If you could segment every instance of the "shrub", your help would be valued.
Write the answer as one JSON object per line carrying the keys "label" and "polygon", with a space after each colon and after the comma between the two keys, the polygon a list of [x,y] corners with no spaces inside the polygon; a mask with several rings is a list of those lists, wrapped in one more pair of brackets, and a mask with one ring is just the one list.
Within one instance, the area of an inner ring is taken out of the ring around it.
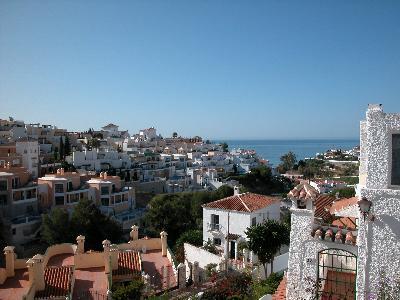
{"label": "shrub", "polygon": [[144,285],[143,281],[139,279],[131,281],[127,284],[122,283],[114,285],[113,287],[112,298],[114,300],[138,300],[141,298],[142,290],[144,286]]}

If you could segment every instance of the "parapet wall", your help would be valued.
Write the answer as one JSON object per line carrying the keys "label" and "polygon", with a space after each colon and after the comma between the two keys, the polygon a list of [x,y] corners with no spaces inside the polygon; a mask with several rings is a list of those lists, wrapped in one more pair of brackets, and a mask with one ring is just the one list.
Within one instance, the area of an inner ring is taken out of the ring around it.
{"label": "parapet wall", "polygon": [[77,246],[73,244],[65,243],[63,244],[59,244],[48,247],[44,255],[43,254],[44,259],[44,263],[43,266],[46,267],[48,262],[50,258],[56,255],[63,254],[74,254],[76,250]]}
{"label": "parapet wall", "polygon": [[140,251],[144,248],[148,251],[155,250],[159,250],[162,248],[161,243],[161,238],[152,238],[150,239],[139,239],[134,241],[130,241],[129,243],[118,244],[118,248],[121,250],[133,250]]}
{"label": "parapet wall", "polygon": [[79,254],[75,254],[74,259],[75,268],[77,269],[81,269],[99,267],[104,267],[104,252],[86,252],[88,253]]}

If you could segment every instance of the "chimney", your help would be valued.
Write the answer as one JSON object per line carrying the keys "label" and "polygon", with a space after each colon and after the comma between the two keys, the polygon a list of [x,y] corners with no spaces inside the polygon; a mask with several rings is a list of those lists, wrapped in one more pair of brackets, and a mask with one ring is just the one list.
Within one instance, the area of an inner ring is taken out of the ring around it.
{"label": "chimney", "polygon": [[240,188],[238,186],[234,186],[234,195],[239,195],[240,193]]}
{"label": "chimney", "polygon": [[107,172],[104,172],[103,177],[105,179],[107,179]]}
{"label": "chimney", "polygon": [[13,277],[15,274],[15,269],[14,271],[15,263],[15,255],[14,251],[15,247],[11,246],[8,246],[4,248],[4,252],[6,263],[6,273],[7,277]]}
{"label": "chimney", "polygon": [[7,162],[7,167],[5,168],[10,169],[11,167],[11,166],[10,162]]}
{"label": "chimney", "polygon": [[167,232],[163,231],[160,234],[161,240],[162,256],[167,256],[167,236],[168,236]]}
{"label": "chimney", "polygon": [[43,260],[43,256],[39,254],[37,254],[32,258],[33,262],[32,266],[33,272],[33,282],[35,285],[37,291],[40,291],[45,289],[44,269]]}
{"label": "chimney", "polygon": [[57,169],[57,173],[56,171],[57,175],[61,174],[61,169]]}
{"label": "chimney", "polygon": [[108,240],[104,240],[102,243],[104,251],[104,257],[105,273],[108,274],[110,273],[112,269],[111,268],[111,259],[110,250],[111,242]]}
{"label": "chimney", "polygon": [[131,228],[130,237],[132,242],[133,241],[138,240],[138,231],[139,227],[137,225],[133,225]]}
{"label": "chimney", "polygon": [[77,248],[76,252],[79,254],[83,254],[84,252],[84,246],[85,240],[85,236],[80,235],[76,238],[77,244]]}
{"label": "chimney", "polygon": [[100,178],[103,179],[104,177],[104,173],[102,172],[100,172]]}

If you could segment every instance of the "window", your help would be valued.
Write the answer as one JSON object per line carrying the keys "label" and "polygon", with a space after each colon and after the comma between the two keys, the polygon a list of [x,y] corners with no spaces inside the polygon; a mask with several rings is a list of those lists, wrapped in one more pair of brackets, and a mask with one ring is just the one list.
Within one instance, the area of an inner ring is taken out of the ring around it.
{"label": "window", "polygon": [[394,185],[400,185],[400,134],[393,134],[392,137],[392,165],[391,180],[391,184]]}
{"label": "window", "polygon": [[214,230],[219,230],[219,215],[212,214],[211,217],[211,229]]}
{"label": "window", "polygon": [[109,206],[109,198],[101,198],[102,207],[103,206]]}
{"label": "window", "polygon": [[115,184],[112,184],[112,193],[115,193],[116,189]]}
{"label": "window", "polygon": [[12,231],[12,235],[16,235],[16,228],[13,228]]}
{"label": "window", "polygon": [[64,185],[62,184],[55,184],[55,193],[64,193]]}
{"label": "window", "polygon": [[109,193],[109,187],[107,186],[102,186],[101,189],[101,195],[108,195]]}
{"label": "window", "polygon": [[255,226],[257,223],[256,217],[253,217],[251,221],[251,226]]}
{"label": "window", "polygon": [[20,178],[18,177],[14,177],[12,180],[12,188],[15,189],[19,187],[20,185]]}
{"label": "window", "polygon": [[7,195],[0,195],[0,206],[4,206],[7,205],[8,199]]}
{"label": "window", "polygon": [[7,184],[7,180],[1,180],[0,183],[0,191],[7,191],[8,186]]}
{"label": "window", "polygon": [[214,245],[216,245],[220,246],[221,244],[221,239],[219,238],[214,238],[213,241]]}
{"label": "window", "polygon": [[67,191],[72,191],[73,190],[73,186],[71,181],[70,180],[67,184]]}
{"label": "window", "polygon": [[55,205],[64,205],[64,196],[56,196],[55,199]]}

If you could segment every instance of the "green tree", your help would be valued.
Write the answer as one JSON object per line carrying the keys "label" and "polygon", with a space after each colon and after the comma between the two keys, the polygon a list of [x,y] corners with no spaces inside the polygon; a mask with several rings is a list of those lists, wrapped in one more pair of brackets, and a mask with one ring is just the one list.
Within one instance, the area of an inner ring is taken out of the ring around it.
{"label": "green tree", "polygon": [[58,149],[58,147],[55,147],[53,154],[54,158],[54,161],[58,161],[60,157]]}
{"label": "green tree", "polygon": [[75,232],[72,232],[72,230],[68,212],[64,209],[60,208],[55,208],[48,214],[44,215],[41,234],[42,238],[47,244],[51,245],[56,244],[73,241],[78,234],[74,236]]}
{"label": "green tree", "polygon": [[259,260],[263,265],[266,273],[267,262],[271,264],[271,273],[273,270],[273,260],[276,253],[280,250],[281,246],[285,245],[289,245],[290,239],[290,232],[289,228],[286,224],[273,220],[266,220],[264,223],[255,225],[248,228],[245,233],[249,240],[248,243],[249,250],[253,251],[257,255]]}
{"label": "green tree", "polygon": [[100,142],[99,139],[95,138],[93,138],[88,141],[88,146],[92,148],[98,148],[100,146]]}
{"label": "green tree", "polygon": [[340,198],[351,198],[355,196],[355,189],[352,187],[344,187],[346,188],[336,189],[329,193],[333,196],[339,195],[337,196]]}
{"label": "green tree", "polygon": [[68,136],[66,136],[65,141],[64,150],[65,148],[65,154],[66,156],[71,154],[71,146],[70,141]]}
{"label": "green tree", "polygon": [[137,279],[127,283],[119,283],[112,286],[112,299],[115,300],[137,300],[141,299],[142,293],[142,292],[144,285],[143,281],[139,279]]}
{"label": "green tree", "polygon": [[148,205],[148,210],[144,218],[148,235],[158,235],[160,231],[165,230],[168,234],[168,240],[170,245],[174,245],[179,236],[190,229],[202,229],[202,205],[209,202],[230,196],[233,194],[233,189],[227,186],[223,186],[215,191],[209,192],[205,191],[197,192],[187,192],[171,194],[160,194],[153,197]]}
{"label": "green tree", "polygon": [[291,151],[287,152],[289,153],[283,155],[280,157],[281,163],[282,168],[287,171],[290,170],[292,170],[295,165],[297,161],[296,155]]}
{"label": "green tree", "polygon": [[85,236],[85,246],[89,249],[98,250],[102,250],[102,241],[106,239],[110,240],[115,243],[122,241],[122,229],[120,225],[113,220],[101,213],[98,207],[91,200],[83,199],[76,206],[72,214],[71,221],[72,230],[77,235],[81,234]]}
{"label": "green tree", "polygon": [[260,194],[269,195],[275,193],[284,193],[288,192],[292,188],[292,184],[290,180],[283,177],[272,176],[272,172],[270,168],[266,166],[261,166],[250,171],[252,172],[237,176],[231,176],[231,179],[238,180],[240,184],[244,186],[245,190],[251,192]]}
{"label": "green tree", "polygon": [[114,242],[120,242],[122,238],[122,229],[119,224],[102,214],[96,206],[91,200],[83,199],[76,205],[70,219],[68,213],[65,209],[59,208],[54,209],[50,214],[44,216],[42,228],[42,239],[49,245],[74,241],[77,236],[81,234],[85,236],[85,246],[87,249],[102,250],[102,241],[108,239]]}
{"label": "green tree", "polygon": [[223,152],[228,152],[228,147],[229,147],[227,143],[225,142],[221,144],[221,145]]}
{"label": "green tree", "polygon": [[62,136],[61,138],[60,136],[59,149],[60,160],[63,160],[65,157],[65,146],[63,140]]}
{"label": "green tree", "polygon": [[172,136],[173,138],[177,138],[178,137],[178,133],[177,132],[173,132]]}

